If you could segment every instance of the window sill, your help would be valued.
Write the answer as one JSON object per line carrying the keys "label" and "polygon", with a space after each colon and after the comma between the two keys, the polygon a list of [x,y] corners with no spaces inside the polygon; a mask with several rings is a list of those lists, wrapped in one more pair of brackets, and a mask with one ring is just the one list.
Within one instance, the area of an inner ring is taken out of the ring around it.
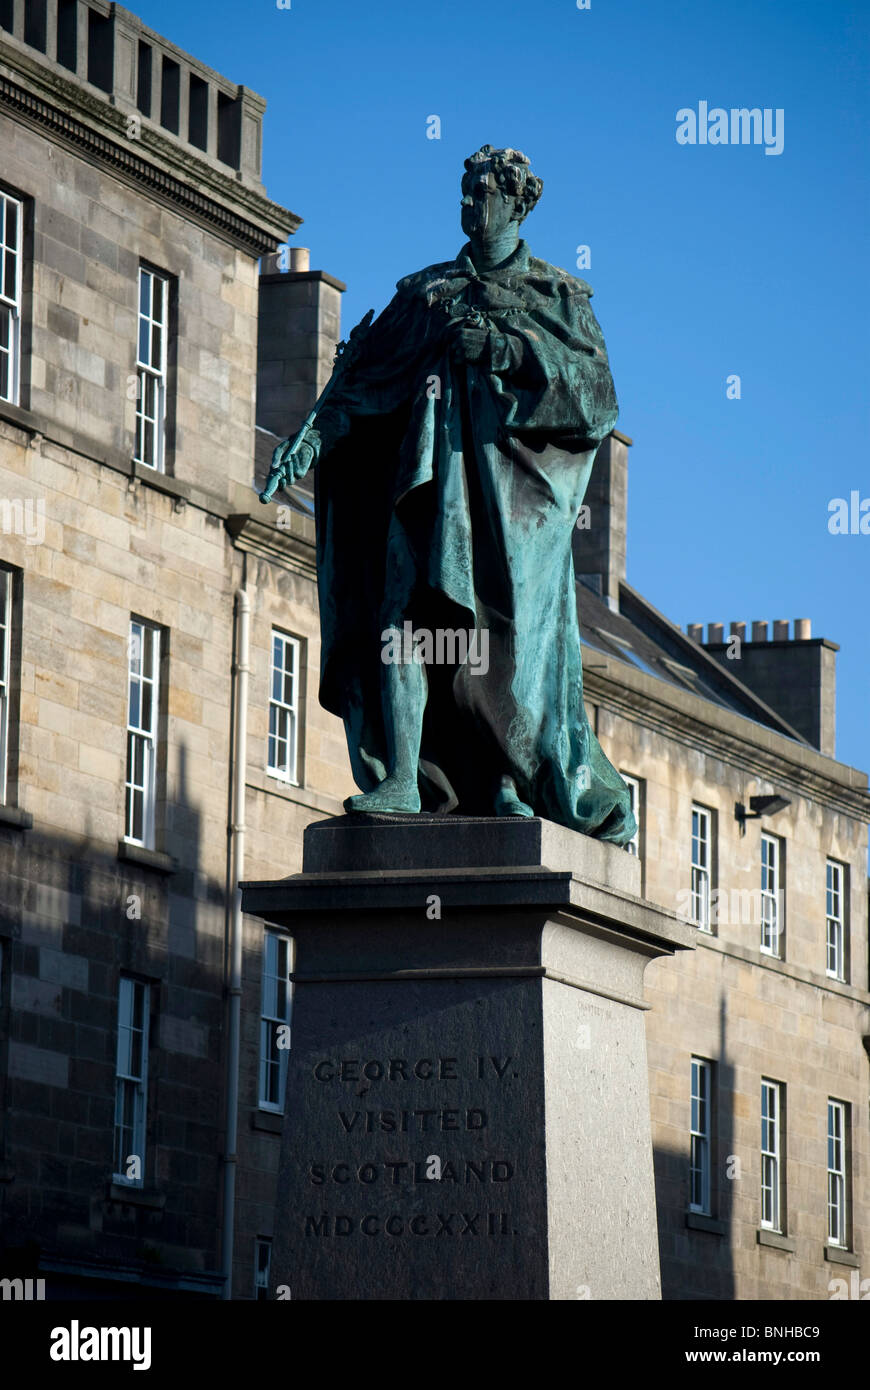
{"label": "window sill", "polygon": [[727,1230],[725,1222],[701,1213],[686,1212],[686,1228],[702,1231],[719,1236],[726,1236]]}
{"label": "window sill", "polygon": [[795,1240],[780,1233],[764,1228],[757,1228],[757,1243],[763,1246],[780,1250],[787,1253],[795,1253]]}
{"label": "window sill", "polygon": [[0,804],[0,825],[22,830],[31,829],[33,824],[32,814],[19,808]]}
{"label": "window sill", "polygon": [[131,475],[137,482],[142,483],[175,499],[177,504],[184,504],[190,501],[191,495],[190,487],[169,474],[150,467],[134,459],[131,463],[130,469]]}
{"label": "window sill", "polygon": [[251,1114],[251,1129],[278,1135],[283,1132],[283,1115],[274,1112],[262,1110],[254,1110]]}
{"label": "window sill", "polygon": [[291,784],[266,773],[264,769],[249,766],[246,771],[246,786],[251,789],[306,808],[324,816],[343,815],[343,804],[341,800],[324,793],[320,793],[302,783]]}
{"label": "window sill", "polygon": [[855,1268],[860,1268],[861,1264],[860,1258],[853,1252],[845,1248],[826,1244],[824,1254],[825,1260],[831,1263],[839,1264]]}
{"label": "window sill", "polygon": [[156,1210],[162,1210],[166,1205],[166,1194],[151,1188],[140,1188],[113,1181],[108,1186],[108,1200],[112,1202],[118,1202],[145,1207]]}
{"label": "window sill", "polygon": [[136,864],[141,867],[149,868],[166,875],[170,875],[176,872],[178,867],[178,861],[168,854],[152,850],[133,844],[122,839],[118,843],[117,857],[120,860]]}
{"label": "window sill", "polygon": [[267,768],[264,773],[269,783],[290,790],[300,790],[302,786],[301,782],[284,777],[272,770]]}

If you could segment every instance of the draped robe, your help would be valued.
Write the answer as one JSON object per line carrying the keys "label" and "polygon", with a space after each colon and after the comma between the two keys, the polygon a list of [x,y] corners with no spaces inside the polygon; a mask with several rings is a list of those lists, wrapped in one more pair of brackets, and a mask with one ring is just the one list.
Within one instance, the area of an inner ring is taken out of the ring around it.
{"label": "draped robe", "polygon": [[[454,262],[436,265],[404,278],[318,420],[322,443],[316,475],[317,560],[322,642],[320,702],[345,722],[354,776],[363,791],[374,790],[390,769],[383,712],[384,634],[389,626],[488,632],[488,664],[427,665],[428,694],[417,773],[423,811],[491,815],[500,778],[508,775],[535,814],[599,838],[624,845],[636,830],[626,785],[605,756],[588,722],[584,705],[572,538],[598,444],[616,423],[618,410],[602,334],[589,305],[590,286],[530,254],[523,240],[509,259],[495,270],[476,272],[468,245]],[[491,336],[481,362],[456,364],[449,351],[450,324],[476,310]]]}

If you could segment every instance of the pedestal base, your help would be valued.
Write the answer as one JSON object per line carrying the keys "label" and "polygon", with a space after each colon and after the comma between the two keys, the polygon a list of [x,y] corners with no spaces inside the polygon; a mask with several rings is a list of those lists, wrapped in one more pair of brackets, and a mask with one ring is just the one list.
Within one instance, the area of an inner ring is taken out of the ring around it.
{"label": "pedestal base", "polygon": [[692,944],[684,923],[638,898],[640,864],[623,851],[542,821],[414,817],[400,822],[352,816],[313,825],[306,830],[303,873],[278,883],[243,884],[243,909],[289,929],[295,938],[294,1003],[273,1257],[274,1284],[288,1286],[292,1299],[345,1300],[656,1299],[660,1291],[642,991],[643,970],[648,960]]}

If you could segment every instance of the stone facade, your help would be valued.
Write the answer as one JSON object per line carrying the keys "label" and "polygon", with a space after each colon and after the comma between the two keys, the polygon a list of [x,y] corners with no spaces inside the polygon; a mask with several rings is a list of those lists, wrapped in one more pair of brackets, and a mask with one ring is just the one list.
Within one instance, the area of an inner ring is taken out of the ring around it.
{"label": "stone facade", "polygon": [[[647,968],[647,1027],[664,1298],[674,1299],[824,1299],[843,1292],[865,1261],[870,1214],[868,1087],[867,777],[833,758],[835,644],[810,638],[808,621],[776,623],[777,639],[760,655],[768,625],[754,623],[752,643],[723,643],[721,625],[712,625],[707,645],[697,624],[691,641],[633,592],[618,565],[595,592],[619,594],[618,616],[606,613],[590,591],[579,590],[586,648],[586,694],[602,744],[616,767],[639,782],[644,893],[651,901],[691,919],[693,804],[710,813],[712,930],[695,930],[696,949]],[[690,1211],[691,1058],[712,1062],[710,1194],[706,1212]],[[785,1107],[781,1134],[781,1213],[773,1231],[761,1219],[761,1079],[779,1082]],[[828,1242],[827,1100],[847,1106],[845,1249]],[[826,866],[829,858],[844,867],[846,961],[841,982],[826,973]],[[777,838],[782,872],[779,955],[762,950],[761,835]],[[628,440],[614,435],[607,446],[620,465],[602,482],[625,507]],[[756,798],[778,796],[789,804],[756,818],[743,818]],[[799,707],[793,689],[800,674],[800,725],[816,742],[786,732]],[[594,498],[590,556],[607,550],[595,531]],[[603,654],[608,623],[621,659]],[[733,684],[731,696],[718,679],[713,660]],[[739,710],[754,692],[766,703]]]}
{"label": "stone facade", "polygon": [[[234,595],[244,590],[252,604],[245,760],[246,879],[265,879],[300,869],[304,826],[338,812],[352,785],[341,726],[317,704],[319,649],[311,501],[303,489],[268,511],[255,501],[276,437],[296,425],[325,381],[339,326],[341,282],[296,258],[283,276],[269,257],[300,221],[267,199],[258,174],[263,101],[168,44],[121,7],[94,0],[76,7],[75,45],[49,2],[44,36],[26,30],[23,0],[12,0],[12,32],[0,32],[0,188],[23,200],[22,389],[17,404],[0,400],[0,563],[12,580],[8,781],[0,816],[0,1214],[6,1274],[46,1277],[49,1297],[101,1287],[118,1297],[142,1287],[209,1298],[222,1294],[221,1198],[226,1166],[227,982],[235,653]],[[690,880],[691,802],[710,808],[715,828],[714,888],[757,890],[760,826],[784,840],[786,871],[785,959],[762,955],[757,922],[722,920],[695,952],[649,967],[648,1039],[665,1298],[820,1298],[862,1258],[868,1211],[867,1057],[866,776],[833,760],[833,644],[799,668],[805,687],[820,670],[816,702],[778,706],[774,642],[742,677],[721,640],[699,645],[659,616],[625,585],[626,438],[606,440],[590,498],[593,531],[577,541],[588,700],[605,751],[641,784],[641,860],[646,896],[673,911]],[[233,1297],[253,1298],[257,1242],[272,1238],[281,1116],[258,1105],[264,928],[244,919]],[[129,636],[132,616],[162,631],[155,844],[150,849],[124,842]],[[151,986],[146,1148],[142,1186],[114,1182],[113,1148],[119,985],[124,976]],[[137,286],[141,263],[171,278],[166,472],[134,464]],[[294,783],[266,770],[273,630],[298,641],[299,762]],[[759,1088],[762,1075],[787,1087],[784,1231],[759,1235]],[[715,1062],[712,1212],[687,1216],[691,1056]],[[825,1252],[825,1098],[850,1105],[850,1250]],[[849,972],[843,984],[825,976],[824,873],[828,855],[847,866],[850,892]],[[770,820],[735,821],[735,804],[770,792],[791,802]]]}
{"label": "stone facade", "polygon": [[[655,903],[685,912],[683,890],[691,881],[691,803],[712,808],[718,829],[714,886],[719,888],[719,921],[714,935],[696,932],[696,951],[649,967],[647,974],[649,1064],[659,1193],[664,1297],[689,1298],[824,1298],[851,1258],[832,1250],[826,1260],[826,1129],[828,1096],[851,1106],[852,1252],[862,1257],[870,1216],[868,1184],[867,1057],[861,1040],[867,1029],[866,829],[848,768],[780,740],[778,766],[753,745],[753,727],[743,728],[743,747],[726,757],[715,745],[710,709],[692,710],[700,735],[694,746],[673,730],[644,728],[637,714],[607,707],[602,699],[597,714],[603,744],[620,768],[641,780],[645,791],[642,840],[646,895]],[[760,1085],[763,1076],[787,1087],[784,1247],[760,1244]],[[690,1068],[692,1055],[715,1062],[712,1221],[687,1224],[690,1114]],[[786,850],[784,958],[777,961],[760,950],[760,830],[781,836]],[[849,983],[828,979],[825,972],[825,869],[828,855],[847,866],[852,886]],[[792,798],[789,808],[768,820],[749,821],[742,836],[734,805],[747,799],[747,787],[760,794],[776,791]],[[699,699],[680,700],[683,717]]]}
{"label": "stone facade", "polygon": [[[23,31],[0,34],[2,188],[23,200],[27,222],[22,388],[19,403],[0,402],[0,498],[5,499],[0,562],[13,575],[10,776],[0,816],[0,908],[3,1126],[0,1153],[3,1240],[10,1269],[35,1260],[55,1294],[108,1281],[121,1294],[131,1281],[210,1297],[220,1292],[220,1223],[226,1055],[224,957],[235,591],[245,587],[253,599],[247,805],[251,872],[291,872],[301,864],[301,830],[315,816],[334,812],[351,787],[340,725],[316,703],[319,655],[311,520],[289,505],[266,517],[253,492],[255,470],[264,468],[255,421],[259,303],[258,260],[295,229],[300,219],[265,199],[257,167],[226,163],[143,117],[137,136],[124,144],[125,105],[23,42]],[[262,925],[245,922],[243,1042],[235,1294],[252,1296],[255,1235],[269,1235],[277,1138],[255,1129]],[[162,632],[157,825],[154,851],[123,844],[130,616],[158,625]],[[119,979],[124,974],[152,985],[145,1185],[129,1190],[111,1181]],[[142,262],[172,277],[166,473],[133,463],[138,269]],[[274,625],[300,639],[303,737],[298,787],[265,775],[271,631]],[[104,7],[115,26],[116,62],[129,33],[181,67],[208,77],[213,96],[237,90],[145,29],[119,7]],[[87,155],[62,134],[64,119],[82,126]],[[243,118],[263,107],[242,89]],[[178,181],[170,196],[155,191],[163,175]],[[330,282],[336,335],[340,282]],[[311,353],[323,355],[322,336],[311,335]]]}

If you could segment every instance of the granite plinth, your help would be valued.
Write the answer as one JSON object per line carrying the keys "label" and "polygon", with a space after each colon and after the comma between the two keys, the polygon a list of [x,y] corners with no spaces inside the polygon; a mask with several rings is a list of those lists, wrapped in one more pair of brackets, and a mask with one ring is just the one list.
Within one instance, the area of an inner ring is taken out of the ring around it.
{"label": "granite plinth", "polygon": [[243,908],[289,929],[295,938],[294,1001],[273,1257],[274,1281],[296,1300],[437,1300],[654,1299],[660,1296],[644,1028],[643,971],[649,960],[692,944],[686,925],[638,897],[639,863],[624,851],[539,820],[349,817],[307,828],[302,873],[279,882],[243,884]]}

